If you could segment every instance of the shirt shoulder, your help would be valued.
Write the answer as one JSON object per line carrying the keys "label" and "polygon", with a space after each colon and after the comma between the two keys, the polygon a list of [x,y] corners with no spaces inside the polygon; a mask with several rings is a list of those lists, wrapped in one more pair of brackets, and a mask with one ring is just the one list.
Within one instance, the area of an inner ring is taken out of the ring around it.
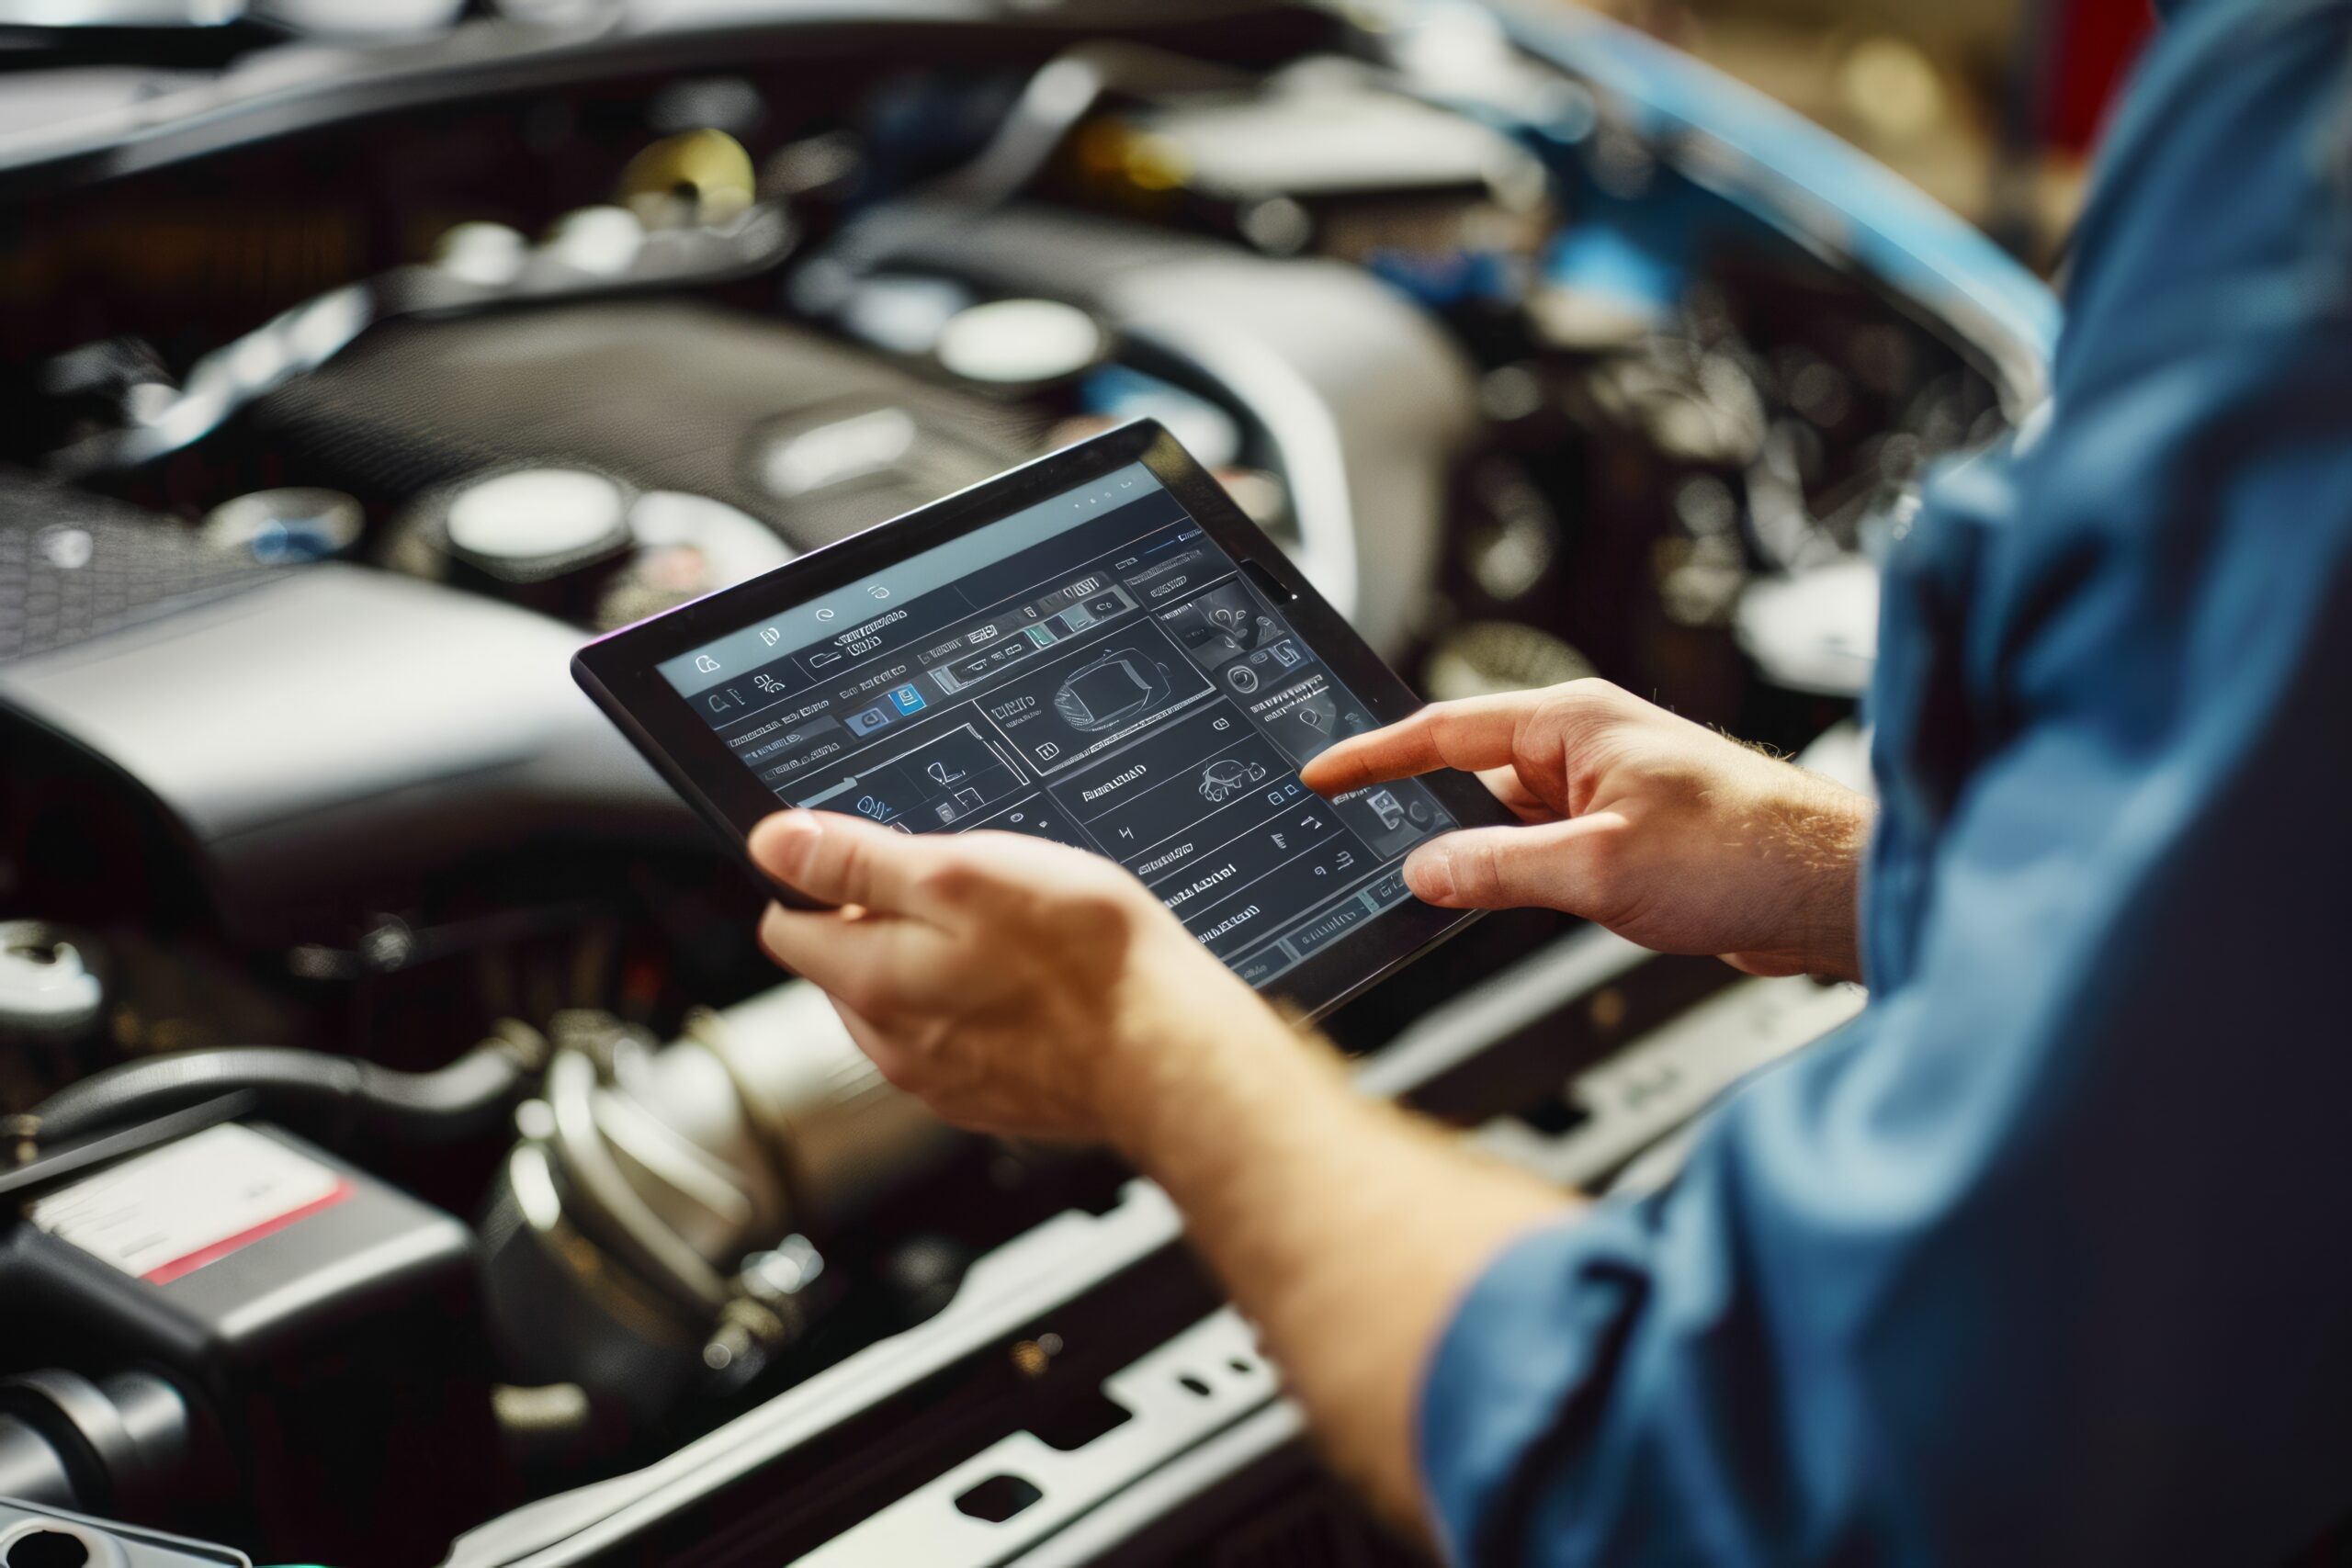
{"label": "shirt shoulder", "polygon": [[2155,365],[2257,332],[2292,332],[2310,321],[2343,321],[2352,293],[2352,0],[2184,0],[2143,63],[2100,152],[2092,197],[2077,232],[2055,381],[2062,402]]}

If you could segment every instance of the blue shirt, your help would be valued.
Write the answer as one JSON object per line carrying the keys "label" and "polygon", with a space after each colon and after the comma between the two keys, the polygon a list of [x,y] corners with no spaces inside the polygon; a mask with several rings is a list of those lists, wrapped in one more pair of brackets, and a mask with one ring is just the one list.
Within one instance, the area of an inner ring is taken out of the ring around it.
{"label": "blue shirt", "polygon": [[1976,1562],[2082,1565],[2279,1562],[2352,1512],[2352,0],[2195,0],[2172,17],[2109,137],[2078,245],[2051,418],[2006,452],[1945,476],[1888,564],[1873,758],[1884,802],[1864,887],[1868,1010],[1837,1037],[1762,1075],[1724,1103],[1671,1189],[1525,1236],[1491,1265],[1460,1305],[1426,1369],[1419,1438],[1428,1490],[1451,1554],[1463,1563]]}

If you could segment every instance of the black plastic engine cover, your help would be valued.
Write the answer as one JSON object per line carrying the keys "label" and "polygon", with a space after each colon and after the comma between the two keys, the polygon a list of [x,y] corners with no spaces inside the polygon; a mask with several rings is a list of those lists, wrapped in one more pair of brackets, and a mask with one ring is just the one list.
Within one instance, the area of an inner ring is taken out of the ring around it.
{"label": "black plastic engine cover", "polygon": [[499,602],[354,566],[328,563],[263,572],[219,568],[174,524],[82,495],[28,487],[0,501],[0,563],[15,561],[27,581],[5,584],[11,607],[0,626],[0,750],[29,749],[28,726],[50,732],[130,781],[163,811],[230,931],[256,943],[306,939],[317,931],[307,912],[362,896],[390,897],[421,869],[526,843],[607,840],[702,845],[702,829],[569,681],[566,663],[582,633]]}
{"label": "black plastic engine cover", "polygon": [[[477,472],[522,465],[584,466],[650,490],[683,491],[725,502],[770,523],[790,545],[808,549],[929,502],[1035,455],[1042,430],[1034,413],[924,381],[876,356],[768,317],[689,302],[606,302],[488,317],[392,324],[371,333],[321,370],[276,392],[254,412],[252,434],[295,472],[392,503]],[[775,444],[886,410],[903,414],[913,434],[891,462],[852,466],[803,491],[781,490],[762,478],[762,454]]]}

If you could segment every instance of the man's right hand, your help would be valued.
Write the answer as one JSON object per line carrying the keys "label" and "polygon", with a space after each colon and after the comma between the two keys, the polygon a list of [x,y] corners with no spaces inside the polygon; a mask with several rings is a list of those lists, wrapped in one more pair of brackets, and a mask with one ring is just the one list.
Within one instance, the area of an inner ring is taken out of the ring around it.
{"label": "man's right hand", "polygon": [[1408,883],[1423,901],[1452,908],[1549,907],[1591,919],[1645,947],[1676,953],[1715,953],[1751,974],[1814,973],[1859,979],[1856,907],[1860,862],[1873,814],[1869,798],[1683,719],[1600,680],[1585,680],[1543,690],[1435,705],[1396,725],[1336,743],[1302,771],[1306,784],[1326,795],[1446,767],[1476,773],[1525,826],[1454,831],[1418,849],[1406,863]]}

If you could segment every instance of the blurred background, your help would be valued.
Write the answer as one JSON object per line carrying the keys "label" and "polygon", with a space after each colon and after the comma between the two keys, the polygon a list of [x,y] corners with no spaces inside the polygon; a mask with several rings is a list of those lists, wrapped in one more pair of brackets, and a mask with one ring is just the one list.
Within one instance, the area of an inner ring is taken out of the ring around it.
{"label": "blurred background", "polygon": [[1652,5],[1626,2],[1601,7],[1775,96],[1867,152],[2042,269],[2048,269],[2081,201],[2089,157],[2108,107],[2154,23],[2146,0],[2068,0],[2048,5],[1996,0],[1920,7],[1882,0],[1711,1],[1695,5]]}
{"label": "blurred background", "polygon": [[[1159,419],[1420,695],[1452,698],[1595,674],[1864,785],[1880,562],[1935,466],[1997,445],[2045,397],[2064,244],[2098,130],[2149,22],[2138,0],[1903,6],[1886,0],[1569,6],[1522,0],[0,0],[0,1568],[75,1568],[143,1529],[141,1562],[405,1564],[1396,1564],[1420,1562],[1322,1476],[1271,1371],[1186,1252],[1168,1205],[1104,1154],[989,1143],[944,1129],[876,1077],[820,998],[753,948],[759,890],[567,678],[577,647],[1128,418]],[[1599,1190],[1664,1180],[1691,1122],[1725,1086],[1852,1016],[1858,994],[1647,953],[1561,916],[1494,917],[1328,1021],[1362,1078],[1553,1180]]]}

